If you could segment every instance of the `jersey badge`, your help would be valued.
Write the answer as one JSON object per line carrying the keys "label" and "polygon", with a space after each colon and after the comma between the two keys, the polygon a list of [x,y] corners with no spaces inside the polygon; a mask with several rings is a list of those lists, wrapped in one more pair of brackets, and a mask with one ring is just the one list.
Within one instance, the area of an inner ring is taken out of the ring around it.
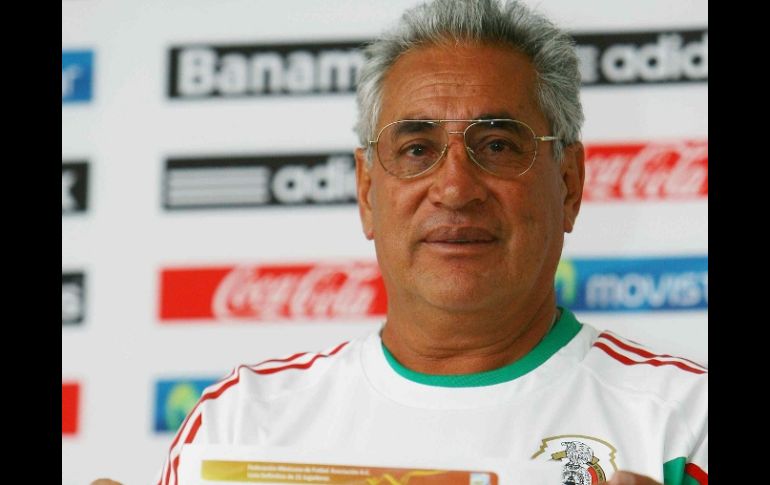
{"label": "jersey badge", "polygon": [[532,455],[531,459],[560,463],[562,467],[562,479],[560,485],[597,485],[607,482],[607,472],[612,473],[618,469],[615,461],[617,449],[606,441],[599,438],[583,435],[559,435],[542,439],[539,449]]}

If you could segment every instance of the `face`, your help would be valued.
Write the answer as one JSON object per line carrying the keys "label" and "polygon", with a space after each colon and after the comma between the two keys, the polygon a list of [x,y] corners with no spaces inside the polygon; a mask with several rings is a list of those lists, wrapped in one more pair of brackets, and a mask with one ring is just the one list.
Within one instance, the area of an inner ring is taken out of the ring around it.
{"label": "face", "polygon": [[[356,151],[359,207],[365,236],[373,240],[388,294],[389,308],[432,308],[455,313],[540,305],[553,296],[554,275],[563,243],[564,232],[570,232],[579,209],[583,178],[583,148],[579,143],[570,146],[561,165],[552,158],[551,142],[539,142],[539,152],[531,170],[514,179],[501,179],[476,166],[465,151],[462,135],[450,135],[448,149],[438,165],[424,175],[411,179],[399,179],[385,172],[376,158],[368,169],[363,148]],[[408,52],[396,61],[385,78],[381,112],[376,131],[398,119],[474,119],[484,117],[511,118],[526,122],[538,136],[553,134],[534,97],[536,74],[528,58],[510,48],[476,44],[426,46]],[[463,131],[468,123],[456,122],[444,124],[449,131]]]}

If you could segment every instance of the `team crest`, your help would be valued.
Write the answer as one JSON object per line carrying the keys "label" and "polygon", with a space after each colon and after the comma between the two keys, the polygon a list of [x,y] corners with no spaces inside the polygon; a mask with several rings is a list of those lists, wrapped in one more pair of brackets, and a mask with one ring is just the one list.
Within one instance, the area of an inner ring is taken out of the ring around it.
{"label": "team crest", "polygon": [[559,462],[561,466],[561,481],[559,485],[598,485],[606,482],[608,473],[611,475],[617,468],[615,461],[617,450],[609,443],[598,438],[582,435],[560,435],[543,439],[540,448],[532,455],[531,459],[552,462]]}

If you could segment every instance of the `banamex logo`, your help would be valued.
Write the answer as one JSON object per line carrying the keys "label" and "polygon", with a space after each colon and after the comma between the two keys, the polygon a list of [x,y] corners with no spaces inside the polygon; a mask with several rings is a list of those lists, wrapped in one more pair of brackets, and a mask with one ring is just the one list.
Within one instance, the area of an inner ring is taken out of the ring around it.
{"label": "banamex logo", "polygon": [[210,97],[260,96],[353,93],[363,60],[360,41],[329,44],[241,45],[197,45],[173,47],[170,52],[169,97],[179,99],[192,99]]}

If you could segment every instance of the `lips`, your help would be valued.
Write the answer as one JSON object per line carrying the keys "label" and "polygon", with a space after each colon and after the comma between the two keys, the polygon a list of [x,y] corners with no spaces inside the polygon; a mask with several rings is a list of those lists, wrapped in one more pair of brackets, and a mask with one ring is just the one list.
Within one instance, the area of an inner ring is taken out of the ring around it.
{"label": "lips", "polygon": [[423,241],[429,243],[460,244],[474,244],[491,243],[497,240],[493,233],[486,229],[480,227],[470,226],[439,226],[428,231]]}

